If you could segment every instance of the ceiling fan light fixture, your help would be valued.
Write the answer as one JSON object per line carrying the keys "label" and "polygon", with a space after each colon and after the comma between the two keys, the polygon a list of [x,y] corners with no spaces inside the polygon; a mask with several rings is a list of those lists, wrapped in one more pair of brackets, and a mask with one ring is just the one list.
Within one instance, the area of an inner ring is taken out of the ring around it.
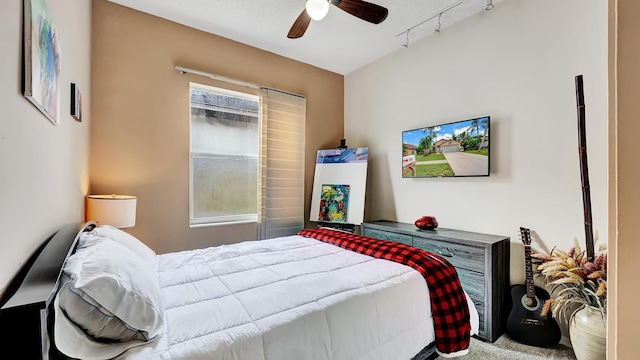
{"label": "ceiling fan light fixture", "polygon": [[323,19],[327,14],[329,10],[330,5],[328,0],[307,0],[305,7],[308,14],[312,19],[318,21]]}

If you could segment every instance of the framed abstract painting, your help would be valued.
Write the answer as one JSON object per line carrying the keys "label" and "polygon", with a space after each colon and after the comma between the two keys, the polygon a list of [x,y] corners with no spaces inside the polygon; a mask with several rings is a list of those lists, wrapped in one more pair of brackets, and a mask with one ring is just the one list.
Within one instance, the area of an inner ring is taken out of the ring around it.
{"label": "framed abstract painting", "polygon": [[59,124],[59,100],[60,88],[59,84],[60,62],[60,48],[57,33],[45,0],[23,0],[24,10],[24,47],[23,92],[25,97],[32,103],[54,124]]}

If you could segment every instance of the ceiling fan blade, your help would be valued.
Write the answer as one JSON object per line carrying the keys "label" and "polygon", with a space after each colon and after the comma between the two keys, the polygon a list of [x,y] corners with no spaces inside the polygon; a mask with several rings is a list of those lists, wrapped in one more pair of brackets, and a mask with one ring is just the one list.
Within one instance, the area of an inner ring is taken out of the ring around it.
{"label": "ceiling fan blade", "polygon": [[304,8],[298,17],[293,24],[287,36],[288,38],[293,39],[302,37],[305,33],[309,25],[311,18],[307,12]]}
{"label": "ceiling fan blade", "polygon": [[359,18],[374,24],[378,24],[385,20],[388,14],[388,10],[384,7],[361,0],[331,0],[331,3],[350,14]]}

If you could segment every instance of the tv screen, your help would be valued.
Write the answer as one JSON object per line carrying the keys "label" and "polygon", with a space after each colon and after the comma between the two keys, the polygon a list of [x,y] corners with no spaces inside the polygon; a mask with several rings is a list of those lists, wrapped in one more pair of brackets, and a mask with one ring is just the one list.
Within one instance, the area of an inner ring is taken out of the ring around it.
{"label": "tv screen", "polygon": [[489,176],[490,168],[490,130],[490,116],[427,126],[402,132],[402,178]]}

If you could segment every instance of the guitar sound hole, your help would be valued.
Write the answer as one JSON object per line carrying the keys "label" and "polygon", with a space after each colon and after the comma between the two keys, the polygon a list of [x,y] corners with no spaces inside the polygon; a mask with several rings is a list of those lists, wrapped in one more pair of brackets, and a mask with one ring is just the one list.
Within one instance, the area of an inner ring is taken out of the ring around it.
{"label": "guitar sound hole", "polygon": [[540,307],[541,302],[537,295],[536,297],[535,295],[535,299],[529,298],[526,295],[522,296],[521,301],[523,307],[530,311],[535,311],[539,309]]}

